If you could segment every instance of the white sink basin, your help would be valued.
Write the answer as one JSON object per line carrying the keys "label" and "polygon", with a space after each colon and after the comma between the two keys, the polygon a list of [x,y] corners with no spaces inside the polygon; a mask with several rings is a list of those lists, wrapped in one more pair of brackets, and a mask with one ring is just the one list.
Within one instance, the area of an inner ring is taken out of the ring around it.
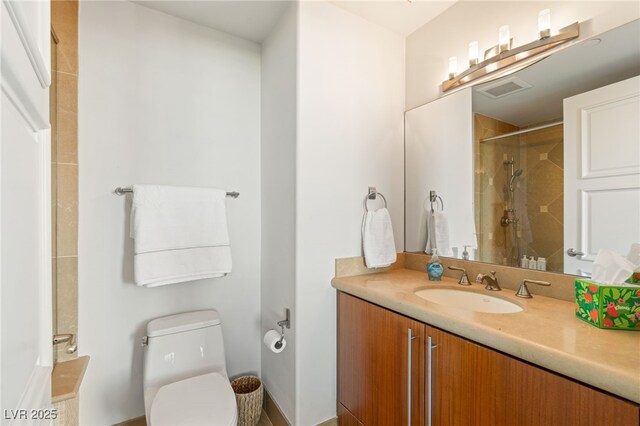
{"label": "white sink basin", "polygon": [[466,290],[436,288],[419,290],[415,292],[417,296],[431,302],[443,305],[477,312],[492,313],[515,313],[524,310],[516,304],[503,299],[487,295]]}

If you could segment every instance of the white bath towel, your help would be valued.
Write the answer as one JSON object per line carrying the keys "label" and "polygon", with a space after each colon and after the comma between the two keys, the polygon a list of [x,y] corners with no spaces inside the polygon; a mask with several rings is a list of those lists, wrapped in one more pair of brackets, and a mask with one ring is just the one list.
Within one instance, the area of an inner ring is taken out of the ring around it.
{"label": "white bath towel", "polygon": [[130,235],[135,239],[134,250],[134,277],[137,285],[151,287],[199,279],[223,276],[231,272],[232,263],[227,226],[225,200],[226,192],[218,189],[147,185],[134,185]]}
{"label": "white bath towel", "polygon": [[396,250],[391,221],[389,213],[385,207],[374,211],[368,211],[365,215],[362,232],[363,248],[366,266],[370,268],[387,267],[396,261]]}
{"label": "white bath towel", "polygon": [[434,249],[436,249],[438,255],[449,257],[453,257],[453,252],[450,246],[449,229],[447,216],[441,211],[427,211],[427,241],[425,249],[425,253],[432,254]]}

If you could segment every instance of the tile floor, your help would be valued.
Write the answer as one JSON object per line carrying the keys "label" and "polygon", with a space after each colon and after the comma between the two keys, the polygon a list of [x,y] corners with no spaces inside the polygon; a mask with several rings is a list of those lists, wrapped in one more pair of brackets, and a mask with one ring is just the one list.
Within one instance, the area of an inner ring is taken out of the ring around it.
{"label": "tile floor", "polygon": [[[146,426],[146,421],[144,417],[141,417],[122,423],[119,425],[134,426]],[[269,418],[264,410],[263,410],[257,426],[273,426]]]}

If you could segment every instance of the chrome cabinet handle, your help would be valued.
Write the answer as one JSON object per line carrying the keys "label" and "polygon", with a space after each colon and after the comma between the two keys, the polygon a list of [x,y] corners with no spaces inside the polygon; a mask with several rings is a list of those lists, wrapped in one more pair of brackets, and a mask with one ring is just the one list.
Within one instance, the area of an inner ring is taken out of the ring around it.
{"label": "chrome cabinet handle", "polygon": [[573,257],[581,257],[585,255],[583,254],[585,253],[581,252],[574,250],[576,249],[570,248],[566,252],[568,256]]}
{"label": "chrome cabinet handle", "polygon": [[427,364],[427,390],[428,394],[427,407],[427,426],[432,426],[432,394],[433,390],[432,383],[432,350],[438,347],[438,345],[432,345],[432,337],[428,335],[427,342],[427,355],[428,359]]}
{"label": "chrome cabinet handle", "polygon": [[418,337],[413,335],[410,327],[407,332],[408,339],[407,354],[407,417],[407,422],[408,426],[411,426],[411,414],[412,392],[412,341]]}

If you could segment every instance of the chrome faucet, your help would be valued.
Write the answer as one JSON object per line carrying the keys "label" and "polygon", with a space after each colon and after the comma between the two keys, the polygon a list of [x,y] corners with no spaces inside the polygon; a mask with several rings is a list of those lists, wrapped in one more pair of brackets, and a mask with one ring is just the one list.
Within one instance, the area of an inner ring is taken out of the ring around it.
{"label": "chrome faucet", "polygon": [[472,284],[468,280],[468,275],[465,269],[453,266],[449,266],[448,269],[462,272],[462,274],[458,282],[458,284],[467,286]]}
{"label": "chrome faucet", "polygon": [[481,275],[480,280],[481,283],[486,284],[485,289],[486,290],[497,291],[501,291],[501,287],[499,286],[498,281],[495,275],[497,271],[490,271],[490,273]]}
{"label": "chrome faucet", "polygon": [[533,297],[529,291],[527,285],[526,286],[527,283],[540,285],[543,286],[548,286],[552,285],[548,282],[544,281],[524,279],[522,282],[520,287],[516,293],[517,298],[518,297],[525,298],[531,298]]}

